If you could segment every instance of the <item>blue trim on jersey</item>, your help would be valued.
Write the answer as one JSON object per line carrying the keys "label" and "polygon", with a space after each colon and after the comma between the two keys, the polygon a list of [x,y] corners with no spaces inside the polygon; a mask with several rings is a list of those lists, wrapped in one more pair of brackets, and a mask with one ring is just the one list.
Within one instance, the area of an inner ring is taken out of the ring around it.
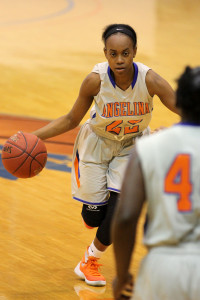
{"label": "blue trim on jersey", "polygon": [[121,191],[119,190],[114,188],[108,187],[106,188],[110,191],[114,191],[119,193]]}
{"label": "blue trim on jersey", "polygon": [[108,201],[103,202],[99,203],[95,203],[86,201],[78,198],[77,197],[73,197],[73,199],[74,199],[81,202],[85,204],[94,205],[98,206],[99,204],[99,206],[104,205],[108,203]]}
{"label": "blue trim on jersey", "polygon": [[133,63],[134,68],[135,72],[134,71],[134,76],[131,86],[132,84],[132,89],[133,89],[136,83],[138,75],[138,67],[136,63]]}
{"label": "blue trim on jersey", "polygon": [[196,127],[200,126],[200,124],[199,123],[195,123],[191,122],[187,121],[189,122],[181,122],[174,125],[176,126],[177,125],[190,126],[196,126],[194,127],[198,126]]}
{"label": "blue trim on jersey", "polygon": [[108,69],[107,72],[110,80],[114,88],[115,88],[116,84],[114,80],[114,79],[111,74],[111,70],[109,66],[108,65]]}
{"label": "blue trim on jersey", "polygon": [[[133,62],[134,72],[134,76],[133,80],[131,84],[132,88],[133,89],[136,83],[138,75],[138,68],[137,64]],[[116,87],[116,84],[114,79],[111,74],[111,70],[109,65],[107,71],[107,72],[110,80],[114,88]]]}

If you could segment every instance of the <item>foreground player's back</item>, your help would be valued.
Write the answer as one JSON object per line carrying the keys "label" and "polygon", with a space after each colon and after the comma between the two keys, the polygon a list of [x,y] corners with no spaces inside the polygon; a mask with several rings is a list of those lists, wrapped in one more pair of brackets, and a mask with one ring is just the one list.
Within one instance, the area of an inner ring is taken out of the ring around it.
{"label": "foreground player's back", "polygon": [[148,209],[147,225],[145,233],[144,242],[147,246],[162,246],[185,245],[185,243],[200,243],[200,126],[187,125],[182,123],[139,141],[137,145],[138,153],[141,159],[141,164],[143,171],[145,182],[146,193],[148,197],[147,201]]}

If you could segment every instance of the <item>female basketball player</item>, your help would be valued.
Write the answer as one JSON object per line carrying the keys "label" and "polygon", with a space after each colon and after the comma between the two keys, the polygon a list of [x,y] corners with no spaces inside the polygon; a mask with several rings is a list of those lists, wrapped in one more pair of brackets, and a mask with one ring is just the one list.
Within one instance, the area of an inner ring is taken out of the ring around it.
{"label": "female basketball player", "polygon": [[153,96],[157,95],[167,108],[176,113],[174,92],[167,82],[147,66],[133,61],[137,51],[137,35],[131,26],[123,24],[114,24],[107,26],[102,36],[105,45],[104,51],[107,62],[97,64],[89,75],[83,80],[77,100],[69,113],[53,121],[46,126],[33,133],[43,140],[64,133],[78,126],[94,100],[94,106],[91,111],[91,117],[81,128],[74,147],[72,174],[72,190],[73,198],[83,203],[82,212],[82,218],[88,228],[98,227],[94,240],[87,249],[81,261],[74,270],[77,275],[82,278],[90,285],[106,285],[105,277],[98,271],[98,260],[106,249],[111,244],[110,233],[111,220],[121,186],[123,175],[130,151],[136,139],[149,131],[148,126],[150,122],[153,108]]}

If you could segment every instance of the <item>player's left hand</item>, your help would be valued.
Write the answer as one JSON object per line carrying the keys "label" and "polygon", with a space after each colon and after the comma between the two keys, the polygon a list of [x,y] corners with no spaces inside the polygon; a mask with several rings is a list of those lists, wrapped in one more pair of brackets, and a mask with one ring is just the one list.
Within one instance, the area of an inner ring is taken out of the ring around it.
{"label": "player's left hand", "polygon": [[133,289],[134,285],[133,276],[130,274],[128,274],[126,282],[122,284],[119,282],[117,276],[113,281],[112,287],[113,289],[114,299],[117,300],[127,300],[131,299],[131,298],[133,294]]}

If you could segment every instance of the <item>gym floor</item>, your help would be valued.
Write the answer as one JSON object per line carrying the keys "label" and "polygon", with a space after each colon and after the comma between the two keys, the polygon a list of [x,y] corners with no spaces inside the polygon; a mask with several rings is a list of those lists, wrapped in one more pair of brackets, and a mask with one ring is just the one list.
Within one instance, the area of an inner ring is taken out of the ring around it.
{"label": "gym floor", "polygon": [[[200,2],[196,0],[123,0],[84,0],[45,0],[41,1],[29,0],[8,1],[2,0],[0,6],[0,29],[1,33],[0,64],[1,77],[0,84],[0,155],[3,144],[8,137],[20,130],[29,132],[68,112],[76,99],[82,81],[96,63],[105,61],[101,36],[104,26],[113,23],[126,23],[134,27],[138,35],[138,51],[136,60],[149,66],[167,80],[176,89],[176,80],[186,65],[197,66],[200,61]],[[46,141],[48,152],[48,162],[43,171],[36,177],[29,179],[17,179],[6,172],[0,160],[0,185],[1,197],[0,208],[1,212],[0,221],[0,300],[53,300],[76,299],[86,300],[105,299],[113,299],[111,285],[115,272],[112,247],[110,247],[102,258],[102,271],[107,280],[107,286],[103,288],[90,287],[76,277],[73,270],[94,237],[95,231],[86,229],[83,225],[80,214],[82,205],[71,198],[71,180],[70,175],[73,144],[79,128],[71,132]],[[169,126],[179,121],[178,117],[166,109],[155,96],[153,117],[150,125],[152,129],[161,126]],[[142,245],[143,215],[139,224],[136,250],[133,258],[132,271],[136,277],[139,264],[146,251]],[[89,117],[87,113],[83,122]]]}

